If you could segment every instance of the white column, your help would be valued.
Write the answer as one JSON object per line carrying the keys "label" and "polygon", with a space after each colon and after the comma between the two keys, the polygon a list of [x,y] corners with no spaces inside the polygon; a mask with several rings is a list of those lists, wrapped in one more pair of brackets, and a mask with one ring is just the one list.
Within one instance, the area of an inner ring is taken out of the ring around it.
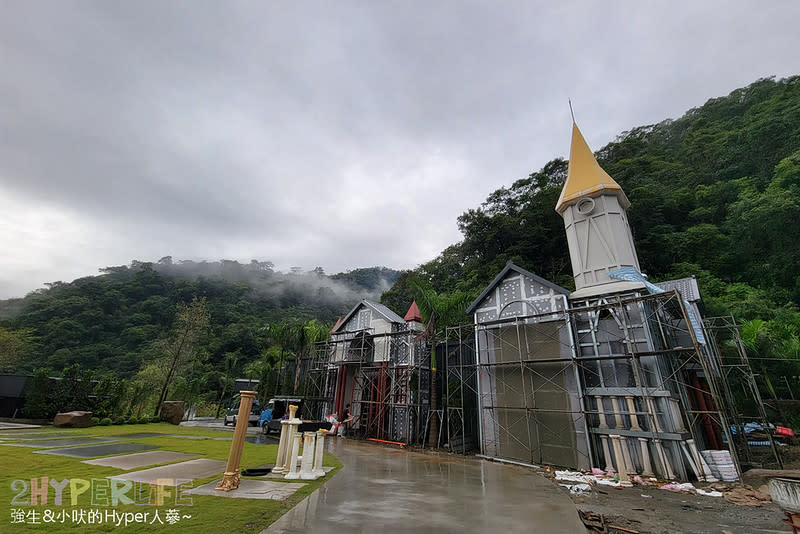
{"label": "white column", "polygon": [[293,438],[292,448],[288,466],[288,473],[283,477],[286,479],[296,479],[300,478],[297,466],[300,445],[303,438],[301,434],[297,433]]}
{"label": "white column", "polygon": [[673,415],[673,418],[675,422],[676,426],[676,432],[681,433],[688,432],[684,424],[684,420],[681,414],[682,412],[678,399],[674,399],[670,397],[668,399]]}
{"label": "white column", "polygon": [[626,467],[625,466],[624,454],[622,450],[621,440],[621,436],[617,435],[611,435],[612,443],[615,456],[617,459],[617,466],[620,482],[623,485],[627,486],[631,485]]}
{"label": "white column", "polygon": [[639,431],[643,430],[642,429],[639,424],[638,419],[638,415],[636,414],[636,410],[633,396],[626,396],[626,399],[631,421],[631,430]]}
{"label": "white column", "polygon": [[608,427],[602,399],[602,396],[595,396],[599,418],[599,428],[603,429],[607,429]]}
{"label": "white column", "polygon": [[289,433],[290,425],[288,420],[281,420],[281,431],[277,455],[275,465],[271,472],[278,474],[283,474],[287,471],[285,470],[287,451],[290,446],[290,442]]}
{"label": "white column", "polygon": [[638,438],[640,444],[642,459],[642,463],[643,467],[642,474],[643,476],[650,477],[654,476],[650,456],[648,445],[648,440],[645,438]]}
{"label": "white column", "polygon": [[312,469],[314,461],[316,440],[316,432],[303,432],[303,452],[300,473],[300,478],[306,480],[312,480],[318,478],[312,473]]}
{"label": "white column", "polygon": [[[629,442],[627,437],[620,437],[620,443],[627,472],[631,475],[637,474],[636,468],[632,460],[629,446]],[[629,438],[632,440],[635,438]]]}
{"label": "white column", "polygon": [[615,429],[622,429],[624,425],[623,424],[622,417],[619,406],[618,401],[616,396],[610,396],[612,404],[612,408],[614,413],[615,425]]}
{"label": "white column", "polygon": [[676,478],[674,473],[670,462],[664,449],[660,439],[654,439],[653,443],[656,449],[657,454],[664,468],[665,472],[663,473],[666,478],[670,480],[674,480]]}
{"label": "white column", "polygon": [[607,473],[611,473],[615,472],[611,454],[609,449],[608,438],[606,435],[600,435],[600,437],[603,449],[605,461],[605,465],[604,469]]}
{"label": "white column", "polygon": [[324,441],[327,431],[323,429],[318,431],[316,435],[316,448],[314,456],[314,464],[312,472],[316,478],[324,476],[325,472],[322,465],[324,452]]}

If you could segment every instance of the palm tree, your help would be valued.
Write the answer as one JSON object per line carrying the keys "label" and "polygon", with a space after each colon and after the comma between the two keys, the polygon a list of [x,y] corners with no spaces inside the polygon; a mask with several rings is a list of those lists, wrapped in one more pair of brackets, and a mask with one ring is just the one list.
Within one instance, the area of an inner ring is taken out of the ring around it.
{"label": "palm tree", "polygon": [[300,367],[301,359],[309,355],[315,343],[325,341],[328,337],[330,328],[320,323],[314,319],[300,325],[297,334],[297,344],[295,374],[293,393],[297,394],[300,381]]}
{"label": "palm tree", "polygon": [[281,376],[285,354],[295,347],[297,343],[298,333],[297,322],[282,321],[278,323],[272,323],[267,326],[268,334],[272,341],[280,347],[280,352],[276,385],[275,395],[280,394],[281,380]]}
{"label": "palm tree", "polygon": [[229,387],[232,388],[235,382],[234,376],[236,372],[238,363],[241,355],[239,351],[225,353],[224,358],[224,370],[219,378],[220,390],[217,402],[217,406],[215,418],[219,418],[219,415],[222,408],[222,403]]}
{"label": "palm tree", "polygon": [[471,300],[470,295],[461,291],[456,291],[452,293],[437,293],[428,282],[412,276],[408,281],[414,295],[425,325],[425,330],[422,334],[430,345],[431,361],[431,385],[430,408],[432,412],[429,439],[429,446],[438,446],[439,424],[438,415],[439,403],[437,383],[437,364],[436,349],[438,341],[443,337],[444,332],[447,327],[465,323],[467,319],[465,311]]}

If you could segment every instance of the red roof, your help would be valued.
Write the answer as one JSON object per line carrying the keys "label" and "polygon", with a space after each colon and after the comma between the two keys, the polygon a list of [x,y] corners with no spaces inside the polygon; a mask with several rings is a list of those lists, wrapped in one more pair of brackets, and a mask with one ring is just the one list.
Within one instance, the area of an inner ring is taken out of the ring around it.
{"label": "red roof", "polygon": [[403,319],[407,322],[412,322],[414,321],[422,323],[423,322],[420,311],[415,300],[408,310]]}
{"label": "red roof", "polygon": [[333,332],[339,327],[342,322],[342,318],[340,317],[339,317],[333,328],[332,327],[331,332]]}

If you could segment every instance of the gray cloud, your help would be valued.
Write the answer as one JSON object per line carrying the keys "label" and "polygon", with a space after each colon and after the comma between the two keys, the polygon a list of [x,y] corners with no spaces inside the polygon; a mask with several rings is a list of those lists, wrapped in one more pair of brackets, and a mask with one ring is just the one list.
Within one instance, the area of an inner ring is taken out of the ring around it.
{"label": "gray cloud", "polygon": [[575,102],[577,118],[592,148],[598,149],[625,129],[674,116],[763,76],[796,74],[799,39],[794,25],[800,10],[795,2],[673,2],[668,5],[571,2],[283,2],[0,2],[0,298],[21,295],[49,281],[90,274],[103,266],[167,256],[198,259],[269,259],[281,268],[322,265],[328,272],[380,264],[402,269],[425,261],[459,238],[454,218],[483,200],[489,192],[535,170],[554,157],[567,155],[569,138],[568,96]]}

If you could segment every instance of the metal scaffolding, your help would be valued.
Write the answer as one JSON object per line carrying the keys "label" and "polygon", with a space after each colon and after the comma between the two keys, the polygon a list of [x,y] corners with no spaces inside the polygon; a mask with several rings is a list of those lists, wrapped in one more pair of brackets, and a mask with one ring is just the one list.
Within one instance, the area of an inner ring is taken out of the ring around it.
{"label": "metal scaffolding", "polygon": [[[722,378],[720,382],[722,399],[725,404],[725,410],[728,414],[733,436],[733,445],[738,461],[747,467],[772,467],[783,468],[783,462],[774,438],[774,430],[770,427],[760,391],[759,382],[761,375],[754,373],[737,326],[733,317],[717,317],[705,320],[705,327],[708,334],[710,353],[716,357]],[[754,424],[761,430],[756,432],[760,438],[747,437],[747,424]]]}
{"label": "metal scaffolding", "polygon": [[[742,364],[735,368],[719,359],[714,335],[704,335],[678,291],[648,295],[634,294],[572,301],[566,310],[534,315],[520,315],[447,330],[448,362],[446,388],[447,436],[451,450],[465,452],[476,441],[483,455],[530,464],[547,464],[586,469],[593,467],[672,479],[703,478],[710,474],[708,464],[699,456],[700,449],[725,450],[732,441],[730,402],[726,390],[730,373],[743,371]],[[468,425],[470,406],[476,406],[481,415],[477,433]]]}
{"label": "metal scaffolding", "polygon": [[349,430],[351,436],[420,444],[429,407],[430,375],[430,356],[426,345],[419,333],[406,330],[384,333],[373,333],[371,328],[356,331],[344,332],[336,339],[316,345],[314,362],[309,369],[309,382],[320,395],[320,416],[340,412],[345,404],[351,404],[350,411],[354,417]]}

